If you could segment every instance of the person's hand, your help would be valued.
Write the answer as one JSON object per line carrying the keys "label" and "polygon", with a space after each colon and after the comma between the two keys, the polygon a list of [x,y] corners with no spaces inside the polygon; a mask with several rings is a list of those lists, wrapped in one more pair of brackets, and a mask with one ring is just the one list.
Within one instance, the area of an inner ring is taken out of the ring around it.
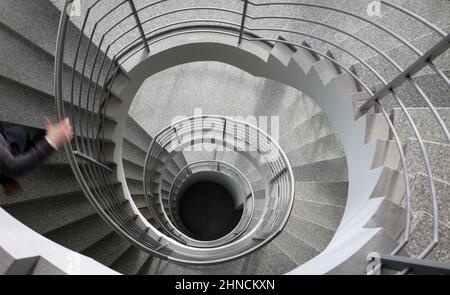
{"label": "person's hand", "polygon": [[66,118],[57,123],[58,124],[53,125],[49,118],[45,116],[44,119],[46,127],[47,133],[46,135],[49,141],[58,149],[64,146],[64,144],[72,139],[73,135],[72,127],[68,118]]}

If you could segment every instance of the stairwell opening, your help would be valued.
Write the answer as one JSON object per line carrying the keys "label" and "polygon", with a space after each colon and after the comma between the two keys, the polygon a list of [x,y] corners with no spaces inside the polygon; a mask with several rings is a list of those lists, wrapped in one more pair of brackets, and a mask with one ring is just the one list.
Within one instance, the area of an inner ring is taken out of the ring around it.
{"label": "stairwell opening", "polygon": [[209,241],[218,239],[226,235],[236,227],[242,216],[243,212],[243,208],[237,204],[233,194],[227,186],[212,180],[199,180],[186,186],[180,195],[178,208],[177,212],[183,225],[193,234],[196,239],[204,241]]}

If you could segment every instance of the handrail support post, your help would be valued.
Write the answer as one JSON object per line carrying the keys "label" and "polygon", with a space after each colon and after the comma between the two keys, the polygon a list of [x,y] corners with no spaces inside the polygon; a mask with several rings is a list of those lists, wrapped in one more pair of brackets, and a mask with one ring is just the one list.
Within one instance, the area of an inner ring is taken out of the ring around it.
{"label": "handrail support post", "polygon": [[239,35],[238,45],[240,45],[242,41],[243,37],[243,33],[245,25],[246,18],[247,16],[247,12],[249,1],[250,0],[245,0],[244,3],[243,11],[242,16],[241,25]]}
{"label": "handrail support post", "polygon": [[128,0],[129,4],[135,19],[138,28],[142,38],[145,49],[148,52],[150,52],[150,50],[147,39],[146,38],[145,33],[143,29],[142,24],[139,17],[136,7],[133,0]]}

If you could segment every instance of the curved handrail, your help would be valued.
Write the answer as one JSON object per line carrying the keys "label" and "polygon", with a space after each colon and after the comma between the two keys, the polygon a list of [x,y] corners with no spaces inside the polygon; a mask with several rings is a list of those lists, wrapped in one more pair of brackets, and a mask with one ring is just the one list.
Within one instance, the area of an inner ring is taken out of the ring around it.
{"label": "curved handrail", "polygon": [[[403,69],[400,65],[376,46],[353,34],[319,21],[280,15],[258,16],[248,14],[244,6],[243,14],[232,9],[217,7],[199,7],[183,8],[162,13],[124,30],[108,44],[102,58],[98,60],[107,35],[124,23],[126,19],[134,17],[133,13],[128,14],[121,20],[115,21],[114,25],[100,36],[100,43],[95,51],[89,73],[87,60],[93,45],[99,23],[107,20],[111,13],[129,1],[123,1],[104,13],[96,22],[92,31],[85,32],[86,25],[91,16],[94,20],[93,11],[102,0],[98,0],[88,8],[82,26],[72,70],[70,116],[78,125],[73,146],[70,142],[65,148],[76,177],[83,190],[102,217],[122,235],[128,237],[127,228],[139,237],[141,230],[121,208],[115,208],[121,199],[112,185],[110,172],[102,166],[107,165],[105,129],[106,110],[109,105],[112,86],[120,70],[120,66],[131,56],[140,52],[141,48],[133,52],[128,52],[143,43],[137,39],[127,43],[120,51],[112,52],[113,45],[143,24],[178,13],[199,10],[214,10],[235,15],[241,14],[242,20],[241,24],[217,19],[193,19],[163,24],[157,28],[147,32],[143,32],[150,45],[178,35],[195,33],[203,30],[196,30],[165,35],[164,31],[154,37],[153,34],[164,29],[192,23],[218,23],[240,29],[235,33],[226,33],[235,36],[237,40],[279,42],[306,50],[332,62],[355,79],[372,97],[376,96],[365,82],[336,59],[293,40],[280,40],[248,35],[255,31],[289,33],[314,39],[336,48],[356,60],[379,79],[383,85],[388,85],[386,78],[356,53],[315,34],[295,31],[284,28],[268,27],[253,28],[245,25],[245,18],[256,20],[268,20],[273,19],[308,22],[343,34],[354,39],[378,54],[401,73]],[[427,257],[439,240],[437,197],[427,150],[417,128],[408,110],[393,87],[389,92],[406,117],[420,148],[424,160],[432,197],[433,223],[433,240],[417,258]],[[300,7],[311,7],[328,10],[358,19],[396,39],[420,58],[425,55],[399,34],[381,24],[376,23],[354,13],[330,6],[305,3],[282,2],[262,3],[239,0],[255,7],[275,6]],[[65,115],[63,100],[63,75],[64,45],[69,17],[66,9],[72,1],[66,0],[61,18],[58,37],[55,67],[55,86],[57,110],[60,118]],[[418,95],[426,104],[449,143],[450,137],[447,127],[426,93],[411,77],[407,76],[406,82],[411,83]],[[440,36],[446,38],[446,33],[432,23],[403,7],[386,1],[379,2],[415,20]],[[405,156],[401,148],[401,144],[394,125],[387,115],[380,100],[376,98],[375,103],[379,105],[388,123],[398,147],[406,181],[408,177]],[[410,213],[409,206],[410,194],[409,181],[407,181],[407,229],[404,242],[395,252],[404,247],[408,242],[410,227]],[[79,54],[83,38],[85,33],[90,35],[84,58],[81,60],[82,68],[81,74],[77,69]],[[446,88],[450,86],[449,78],[430,60],[425,63],[445,82]],[[162,0],[140,7],[136,11],[142,12],[151,7],[169,1]],[[149,239],[146,243],[155,249],[161,246],[158,239]],[[116,215],[112,219],[104,214],[105,208]],[[115,221],[124,223],[124,229],[115,226]],[[82,76],[79,87],[75,88],[78,75]],[[78,88],[78,103],[73,99]],[[221,33],[225,33],[212,29],[202,31]],[[101,76],[105,77],[103,83],[99,85]],[[87,86],[87,97],[82,93]],[[82,82],[85,75],[88,82]],[[78,159],[77,154],[84,155]],[[96,90],[90,90],[93,85]],[[75,112],[74,106],[79,106]],[[114,57],[109,59],[108,54]],[[103,67],[109,63],[108,68]]]}
{"label": "curved handrail", "polygon": [[[261,232],[269,238],[274,236],[284,227],[291,210],[293,202],[293,175],[288,160],[277,143],[271,139],[267,133],[248,123],[216,115],[204,115],[181,119],[171,124],[161,130],[152,140],[146,156],[143,175],[144,194],[147,200],[149,208],[155,218],[159,218],[154,201],[159,198],[154,194],[150,184],[158,181],[158,176],[152,172],[160,169],[160,157],[183,149],[186,144],[190,145],[194,144],[192,135],[207,133],[208,137],[202,137],[201,142],[214,138],[217,144],[232,147],[236,147],[243,143],[249,150],[262,151],[267,153],[260,153],[261,163],[265,163],[271,170],[269,175],[272,179],[283,170],[287,173],[269,185],[274,186],[279,185],[287,189],[285,194],[268,193],[269,199],[279,199],[279,207],[270,212],[266,211],[262,217],[268,221],[263,228],[261,222],[242,237],[237,242],[250,238],[254,239],[257,232]],[[171,223],[168,219],[157,220],[160,226],[170,232],[166,225]],[[265,244],[264,239],[253,243],[251,252]],[[250,218],[245,228],[247,228],[251,220]],[[284,221],[273,224],[280,219]],[[231,142],[226,140],[231,138]]]}

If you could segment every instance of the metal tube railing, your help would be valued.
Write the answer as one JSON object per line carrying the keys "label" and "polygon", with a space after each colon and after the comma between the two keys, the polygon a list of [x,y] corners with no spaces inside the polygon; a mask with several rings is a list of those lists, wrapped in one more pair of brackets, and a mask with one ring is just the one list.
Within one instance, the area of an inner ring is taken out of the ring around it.
{"label": "metal tube railing", "polygon": [[[243,12],[217,7],[195,7],[183,8],[161,13],[146,20],[139,19],[133,27],[125,29],[107,45],[105,53],[99,61],[102,46],[108,35],[128,18],[137,17],[138,13],[169,0],[153,2],[138,9],[132,9],[132,13],[119,20],[114,20],[114,24],[100,37],[100,43],[95,53],[91,54],[98,25],[128,0],[118,4],[97,19],[91,32],[84,32],[91,12],[102,0],[98,0],[88,8],[81,30],[72,69],[70,117],[74,119],[78,112],[78,131],[74,140],[76,154],[71,144],[65,147],[70,163],[85,193],[97,209],[112,207],[111,218],[106,214],[100,214],[126,238],[128,229],[133,235],[132,241],[142,245],[149,245],[156,253],[170,253],[167,248],[161,246],[160,241],[141,237],[142,230],[135,227],[125,211],[110,206],[121,199],[114,191],[108,170],[101,167],[106,158],[104,153],[106,108],[116,76],[120,71],[120,66],[140,51],[171,37],[202,32],[212,32],[236,37],[239,45],[243,40],[253,42],[278,42],[306,50],[332,62],[357,81],[372,97],[361,109],[363,112],[375,104],[379,106],[391,130],[398,147],[405,177],[407,201],[407,223],[404,240],[391,254],[396,254],[407,244],[410,232],[410,189],[405,156],[401,148],[400,139],[380,100],[392,94],[407,119],[419,144],[427,172],[432,198],[433,222],[433,240],[417,258],[427,257],[438,241],[438,214],[437,197],[431,167],[426,148],[414,122],[406,107],[394,90],[407,82],[411,84],[428,107],[449,142],[450,135],[444,122],[426,94],[411,77],[425,66],[429,66],[444,82],[446,86],[450,86],[449,78],[431,61],[449,49],[448,35],[432,23],[401,6],[385,1],[380,2],[410,17],[443,37],[442,41],[431,50],[424,54],[404,38],[390,29],[356,14],[338,8],[306,3],[279,2],[275,3],[256,3],[249,1],[239,0],[244,3]],[[412,65],[404,70],[389,56],[372,44],[350,33],[322,22],[287,16],[252,16],[247,13],[249,4],[256,7],[281,6],[324,9],[355,18],[383,32],[397,40],[420,58]],[[384,58],[400,72],[398,76],[389,82],[365,60],[346,48],[315,35],[282,28],[252,28],[244,24],[246,19],[255,20],[273,20],[304,21],[336,31],[352,38]],[[374,94],[364,81],[337,60],[313,49],[293,41],[259,37],[248,37],[252,31],[289,33],[314,39],[334,47],[356,60],[371,72],[381,81],[385,88]],[[146,32],[143,25],[166,16],[200,10],[209,10],[241,16],[241,25],[217,19],[192,19],[165,24]],[[57,44],[57,58],[55,66],[55,85],[58,113],[60,117],[65,115],[63,100],[62,68],[65,36],[68,19],[67,13],[63,10]],[[211,29],[188,30],[169,34],[162,32],[155,36],[151,35],[164,29],[192,23],[217,23],[230,27],[235,33]],[[134,29],[139,29],[140,37],[128,43],[120,50],[112,53],[111,47]],[[84,57],[81,61],[81,74],[77,71],[82,41],[86,33],[90,36]],[[75,103],[75,82],[78,74],[80,78],[78,90],[78,104]],[[87,70],[88,66],[88,58],[93,57],[90,74]],[[75,158],[77,154],[84,155],[82,162],[77,162]],[[99,85],[101,74],[105,73],[103,87]],[[284,187],[277,187],[278,194],[284,194]],[[87,85],[87,96],[84,98],[83,85]],[[123,230],[115,225],[115,221],[125,226]],[[94,73],[99,62],[97,78],[94,80]],[[110,63],[108,53],[114,54]],[[114,200],[112,204],[108,199],[112,196]],[[281,219],[276,217],[272,225]],[[184,257],[175,253],[173,257]],[[222,133],[227,134],[225,125]],[[66,7],[73,1],[66,1]],[[274,171],[280,168],[273,166]],[[109,63],[108,69],[103,68]],[[85,77],[90,82],[84,82]]]}

